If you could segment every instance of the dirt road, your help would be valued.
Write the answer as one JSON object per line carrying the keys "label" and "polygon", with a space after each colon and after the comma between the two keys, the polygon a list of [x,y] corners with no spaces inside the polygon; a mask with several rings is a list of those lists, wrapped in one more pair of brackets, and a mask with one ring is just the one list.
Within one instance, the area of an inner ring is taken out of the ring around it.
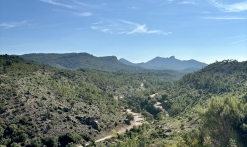
{"label": "dirt road", "polygon": [[[127,113],[132,114],[134,116],[134,120],[132,122],[131,120],[131,125],[124,127],[117,131],[118,134],[122,134],[126,132],[126,130],[129,130],[135,126],[139,126],[143,124],[144,123],[144,119],[142,115],[141,114],[132,112],[130,109],[127,109]],[[107,139],[109,139],[113,137],[113,135],[108,135],[104,137],[95,141],[96,143],[99,142],[103,141]],[[82,147],[84,146],[79,145],[76,147]],[[87,146],[90,144],[88,143],[85,145]]]}
{"label": "dirt road", "polygon": [[154,104],[154,107],[157,108],[161,109],[164,113],[165,111],[166,117],[167,119],[169,116],[168,112],[162,107],[160,102],[156,102],[158,103]]}

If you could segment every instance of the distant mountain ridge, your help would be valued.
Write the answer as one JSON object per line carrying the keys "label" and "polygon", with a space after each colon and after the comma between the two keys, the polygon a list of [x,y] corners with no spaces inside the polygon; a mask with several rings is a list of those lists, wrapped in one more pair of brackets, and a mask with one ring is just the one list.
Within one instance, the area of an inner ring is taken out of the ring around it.
{"label": "distant mountain ridge", "polygon": [[206,66],[207,66],[207,64],[202,62],[197,61],[193,59],[189,60],[180,60],[175,58],[175,56],[172,56],[168,58],[156,57],[153,59],[145,63],[136,63],[136,64],[129,61],[125,59],[120,59],[118,60],[127,65],[129,65],[141,67],[148,69],[154,69],[159,70],[166,69],[177,70],[181,70],[186,72],[187,71],[195,71],[200,69]]}
{"label": "distant mountain ridge", "polygon": [[106,71],[138,71],[145,70],[144,68],[140,67],[137,68],[135,67],[124,64],[117,59],[118,58],[114,56],[96,57],[90,54],[86,53],[67,53],[63,54],[49,53],[34,53],[30,54],[26,54],[19,56],[25,59],[34,61],[43,64],[49,64],[49,65],[61,68],[75,69],[84,68],[91,68]]}

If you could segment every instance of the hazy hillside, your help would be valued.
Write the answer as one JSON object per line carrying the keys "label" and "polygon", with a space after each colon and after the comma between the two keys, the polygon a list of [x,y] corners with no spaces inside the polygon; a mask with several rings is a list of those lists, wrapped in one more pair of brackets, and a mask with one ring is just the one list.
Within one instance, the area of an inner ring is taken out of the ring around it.
{"label": "hazy hillside", "polygon": [[114,56],[100,57],[96,57],[87,53],[69,53],[65,54],[29,54],[21,55],[21,57],[25,59],[35,61],[44,64],[48,64],[52,66],[63,68],[73,69],[84,68],[91,68],[106,71],[137,71],[144,70],[140,67],[135,67],[126,65],[121,62]]}
{"label": "hazy hillside", "polygon": [[138,66],[136,64],[129,61],[125,59],[121,58],[120,60],[119,58],[119,61],[127,65],[136,66]]}
{"label": "hazy hillside", "polygon": [[187,72],[192,72],[201,69],[206,66],[207,66],[207,64],[194,60],[181,60],[177,59],[173,56],[172,56],[168,58],[157,57],[145,63],[136,63],[138,64],[131,63],[131,62],[124,59],[122,59],[118,60],[125,64],[130,65],[141,67],[148,69],[164,69],[181,70]]}

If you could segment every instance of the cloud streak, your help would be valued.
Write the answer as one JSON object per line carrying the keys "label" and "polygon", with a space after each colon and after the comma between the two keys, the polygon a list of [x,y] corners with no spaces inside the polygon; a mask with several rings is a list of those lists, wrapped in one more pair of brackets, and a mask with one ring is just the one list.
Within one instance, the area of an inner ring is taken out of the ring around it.
{"label": "cloud streak", "polygon": [[92,15],[92,13],[88,12],[85,12],[81,13],[72,13],[78,16],[80,16],[87,17]]}
{"label": "cloud streak", "polygon": [[125,23],[134,27],[134,29],[129,31],[124,32],[122,33],[129,34],[152,34],[167,35],[171,33],[172,32],[165,32],[161,30],[148,30],[147,26],[145,25],[147,24],[140,25],[140,24],[127,21],[123,20],[119,20],[124,23]]}
{"label": "cloud streak", "polygon": [[238,12],[247,11],[247,1],[233,4],[228,5],[224,4],[221,3],[216,1],[217,0],[209,0],[210,3],[214,6],[225,12]]}
{"label": "cloud streak", "polygon": [[51,9],[54,11],[58,11],[67,13],[72,14],[75,16],[77,16],[88,17],[94,15],[90,12],[75,12],[68,10],[55,9]]}
{"label": "cloud streak", "polygon": [[103,6],[104,8],[104,4],[95,5],[86,3],[80,2],[76,0],[71,0],[75,3],[78,4],[83,7],[85,7],[91,9],[104,9]]}
{"label": "cloud streak", "polygon": [[224,17],[202,17],[203,19],[207,19],[220,20],[247,20],[247,17],[237,17],[228,16]]}
{"label": "cloud streak", "polygon": [[192,1],[181,1],[183,2],[178,2],[178,4],[186,5],[190,4],[191,5],[196,5],[196,3]]}
{"label": "cloud streak", "polygon": [[68,8],[73,9],[77,8],[74,6],[61,3],[56,2],[53,0],[39,0],[42,2],[48,3],[54,5]]}
{"label": "cloud streak", "polygon": [[175,0],[167,0],[163,3],[159,5],[161,6],[166,5],[171,3]]}
{"label": "cloud streak", "polygon": [[4,22],[0,24],[0,26],[5,28],[6,29],[13,28],[26,25],[27,21],[22,21],[20,22],[10,22],[8,23]]}
{"label": "cloud streak", "polygon": [[241,40],[230,43],[230,44],[234,44],[243,42],[247,42],[247,39],[243,39],[245,40]]}
{"label": "cloud streak", "polygon": [[162,30],[149,30],[146,24],[141,24],[143,25],[137,23],[124,20],[118,20],[116,21],[111,21],[107,22],[110,24],[100,23],[99,25],[97,24],[93,24],[91,27],[91,29],[96,30],[98,30],[102,32],[105,32],[113,34],[125,34],[129,35],[140,34],[149,34],[164,35],[168,35],[172,33],[173,32],[166,32]]}

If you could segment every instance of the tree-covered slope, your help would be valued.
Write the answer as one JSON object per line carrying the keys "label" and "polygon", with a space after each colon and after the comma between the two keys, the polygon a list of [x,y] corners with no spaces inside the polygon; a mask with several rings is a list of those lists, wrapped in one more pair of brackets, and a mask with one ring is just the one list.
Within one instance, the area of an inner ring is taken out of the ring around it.
{"label": "tree-covered slope", "polygon": [[[1,55],[0,60],[0,145],[6,145],[8,146],[18,144],[23,146],[48,145],[54,144],[52,146],[64,145],[69,142],[63,142],[63,137],[69,139],[70,142],[79,143],[84,143],[91,139],[93,140],[105,135],[113,128],[119,125],[125,125],[124,120],[127,116],[122,112],[129,108],[127,104],[115,98],[116,97],[132,95],[137,91],[141,91],[146,90],[151,91],[162,87],[162,82],[173,81],[182,75],[171,72],[160,72],[130,73],[120,71],[114,72],[109,72],[92,69],[85,69],[71,70],[52,67],[48,65],[44,65],[15,56]],[[88,119],[92,117],[97,120],[98,125],[96,127],[92,124],[88,123]],[[159,83],[159,86],[150,87],[155,83]]]}
{"label": "tree-covered slope", "polygon": [[187,108],[190,108],[195,105],[204,103],[208,99],[216,95],[222,95],[230,93],[234,93],[238,95],[246,93],[247,89],[246,85],[247,83],[247,62],[240,62],[228,60],[224,60],[226,61],[218,62],[214,63],[206,67],[201,70],[194,73],[185,75],[178,81],[173,84],[167,91],[168,97],[163,105],[168,108],[171,114],[177,114]]}
{"label": "tree-covered slope", "polygon": [[[131,98],[130,104],[139,105],[141,109],[145,102],[150,103],[148,110],[151,112],[150,106],[158,101],[162,103],[163,108],[168,111],[169,117],[168,117],[166,112],[159,110],[154,122],[148,126],[133,130],[125,134],[125,139],[117,144],[116,147],[122,147],[129,145],[134,147],[145,146],[183,147],[247,147],[247,62],[240,62],[229,60],[218,62],[212,64],[197,72],[183,76],[180,80],[173,83],[166,83],[163,90],[157,91],[158,95],[152,98],[150,97],[145,99],[145,95],[137,95]],[[133,136],[128,136],[130,134]]]}
{"label": "tree-covered slope", "polygon": [[57,54],[54,53],[50,54],[29,54],[21,55],[21,57],[25,59],[35,61],[44,64],[48,64],[52,66],[63,68],[73,69],[84,68],[91,68],[106,71],[139,71],[144,70],[143,68],[139,67],[135,67],[126,65],[119,61],[118,60],[115,56],[97,57],[94,56],[87,53],[77,53]]}
{"label": "tree-covered slope", "polygon": [[[8,145],[15,143],[20,143],[24,145],[31,145],[36,139],[39,143],[39,145],[44,144],[48,146],[45,140],[49,139],[56,142],[60,135],[60,137],[66,133],[73,133],[74,139],[79,137],[75,142],[81,142],[86,141],[90,138],[95,139],[107,128],[114,126],[115,122],[122,123],[125,118],[118,105],[117,101],[114,100],[110,91],[101,90],[100,83],[91,82],[90,77],[83,73],[78,71],[65,70],[61,69],[55,69],[48,66],[38,64],[24,60],[19,57],[11,56],[0,56],[0,92],[0,144],[3,145]],[[88,124],[87,119],[92,117],[98,121],[98,126],[92,126],[92,124]],[[45,137],[53,136],[50,138],[45,138]]]}

